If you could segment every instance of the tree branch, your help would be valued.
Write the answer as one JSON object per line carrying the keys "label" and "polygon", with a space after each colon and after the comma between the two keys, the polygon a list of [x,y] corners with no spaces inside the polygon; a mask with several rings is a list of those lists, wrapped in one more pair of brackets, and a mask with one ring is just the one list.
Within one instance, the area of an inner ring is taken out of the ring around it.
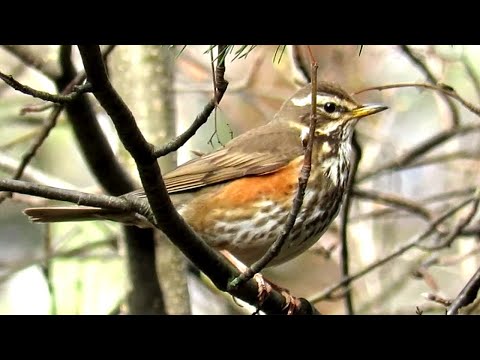
{"label": "tree branch", "polygon": [[59,94],[50,94],[50,93],[34,89],[28,86],[22,84],[13,78],[13,76],[4,74],[5,73],[0,72],[0,77],[3,81],[14,89],[27,95],[47,101],[62,104],[69,102],[73,100],[83,93],[91,91],[91,87],[88,83],[81,86],[78,86],[74,89],[67,95]]}
{"label": "tree branch", "polygon": [[459,294],[455,299],[450,307],[447,312],[447,315],[457,315],[460,308],[461,308],[473,302],[476,298],[478,294],[480,287],[480,268],[479,268],[465,286]]}
{"label": "tree branch", "polygon": [[[57,122],[58,117],[62,110],[62,106],[56,106],[56,107],[45,121],[41,129],[34,142],[30,146],[26,152],[22,155],[22,159],[18,166],[14,175],[13,174],[13,179],[20,179],[22,176],[24,171],[39,149],[46,139]],[[6,198],[11,196],[11,193],[6,193],[0,194],[0,205]]]}
{"label": "tree branch", "polygon": [[409,150],[405,153],[397,158],[385,164],[364,173],[358,178],[357,183],[364,181],[372,177],[391,170],[397,170],[406,166],[419,157],[455,136],[465,134],[471,132],[480,130],[480,125],[467,125],[446,130],[440,132]]}
{"label": "tree branch", "polygon": [[393,84],[366,88],[354,93],[354,95],[369,91],[376,90],[380,91],[390,89],[411,87],[418,88],[423,88],[437,91],[454,99],[458,101],[466,108],[475,115],[480,116],[480,107],[476,106],[464,99],[452,88],[448,86],[444,85],[436,85],[420,83],[402,83],[398,84]]}
{"label": "tree branch", "polygon": [[[434,84],[438,84],[438,81],[426,64],[426,63],[421,60],[417,55],[415,55],[407,45],[399,45],[404,54],[424,73],[429,81]],[[449,108],[451,114],[453,127],[457,127],[460,123],[459,114],[458,110],[455,105],[450,98],[445,95],[447,94],[442,94],[442,97],[447,104]]]}

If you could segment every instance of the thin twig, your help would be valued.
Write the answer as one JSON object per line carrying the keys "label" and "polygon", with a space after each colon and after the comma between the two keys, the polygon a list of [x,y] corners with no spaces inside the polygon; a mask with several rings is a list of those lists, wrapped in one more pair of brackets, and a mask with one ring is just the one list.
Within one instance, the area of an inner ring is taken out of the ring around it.
{"label": "thin twig", "polygon": [[287,218],[280,235],[261,258],[239,276],[231,281],[229,288],[234,289],[244,282],[251,279],[257,273],[263,270],[268,264],[272,260],[279,254],[285,242],[294,226],[297,216],[302,206],[305,192],[311,169],[311,160],[317,119],[316,98],[318,64],[313,59],[311,67],[312,76],[311,93],[312,100],[311,105],[310,123],[308,141],[305,150],[303,165],[300,172],[298,182],[298,188],[295,196],[293,200],[292,208]]}
{"label": "thin twig", "polygon": [[355,188],[354,193],[358,192],[359,198],[370,199],[376,201],[377,197],[379,202],[383,202],[387,205],[394,206],[394,208],[382,209],[358,215],[351,218],[350,221],[358,221],[373,217],[392,215],[400,210],[405,210],[411,213],[416,213],[423,218],[429,213],[429,210],[419,205],[420,202],[424,204],[429,204],[437,202],[447,201],[455,197],[461,197],[470,195],[476,191],[476,187],[470,187],[465,189],[448,191],[423,198],[418,202],[414,202],[409,199],[397,197],[396,195],[379,193],[372,190],[366,190]]}
{"label": "thin twig", "polygon": [[[50,132],[55,126],[57,122],[58,117],[62,110],[62,106],[56,106],[56,107],[45,121],[42,127],[40,132],[34,142],[30,146],[28,150],[22,155],[22,159],[15,173],[12,178],[15,180],[21,178],[23,173],[25,169],[33,158],[50,133]],[[11,196],[11,193],[7,192],[0,195],[0,205],[6,198]]]}
{"label": "thin twig", "polygon": [[[30,164],[24,171],[22,175],[22,179],[26,181],[39,183],[44,185],[48,185],[62,188],[74,188],[75,186],[65,181],[58,178],[52,176],[34,167]],[[20,161],[8,156],[0,151],[0,170],[8,172],[16,172],[20,165]]]}
{"label": "thin twig", "polygon": [[55,103],[62,104],[72,101],[80,95],[91,90],[91,86],[88,83],[78,87],[67,95],[59,94],[50,94],[50,93],[34,89],[15,80],[11,75],[7,75],[1,72],[0,73],[0,78],[6,83],[14,89],[18,91],[36,98]]}
{"label": "thin twig", "polygon": [[480,268],[479,268],[458,295],[455,299],[450,307],[447,312],[447,315],[457,315],[460,308],[461,308],[473,302],[477,297],[478,292],[480,288]]}
{"label": "thin twig", "polygon": [[[415,55],[407,45],[401,45],[400,47],[403,52],[413,63],[417,65],[431,83],[436,84],[438,83],[438,79],[434,75],[427,65],[419,56]],[[459,114],[458,110],[452,100],[444,94],[442,94],[442,98],[444,99],[448,106],[451,114],[452,120],[452,126],[457,127],[460,122]]]}
{"label": "thin twig", "polygon": [[476,106],[464,99],[452,88],[448,86],[442,85],[435,85],[423,83],[398,83],[394,84],[380,86],[376,86],[363,89],[353,94],[358,94],[369,91],[376,90],[381,91],[389,89],[414,87],[412,88],[423,88],[437,91],[442,93],[458,101],[466,108],[475,115],[480,116],[480,107]]}
{"label": "thin twig", "polygon": [[450,233],[443,238],[440,242],[432,246],[427,246],[423,245],[420,247],[424,250],[428,250],[432,251],[435,250],[439,250],[443,248],[449,247],[452,243],[462,232],[465,228],[471,221],[477,212],[480,202],[480,198],[477,198],[473,203],[471,210],[457,223]]}
{"label": "thin twig", "polygon": [[431,222],[429,226],[422,233],[415,236],[394,252],[370,264],[363,269],[347,278],[343,279],[337,283],[312,296],[309,300],[310,302],[315,303],[321,301],[330,297],[332,293],[350,283],[362,277],[377,268],[385,264],[401,255],[407,251],[415,247],[431,234],[433,233],[438,226],[440,224],[455,214],[456,212],[477,199],[475,195],[463,201],[459,204],[451,208]]}
{"label": "thin twig", "polygon": [[0,191],[7,191],[41,197],[48,199],[68,202],[80,205],[90,206],[122,211],[123,212],[136,212],[145,216],[149,216],[148,206],[132,197],[124,198],[97,194],[93,194],[72,190],[63,189],[54,187],[36,184],[18,180],[4,179],[0,179]]}
{"label": "thin twig", "polygon": [[[207,103],[202,111],[193,122],[188,129],[162,147],[154,151],[154,156],[157,158],[164,156],[172,152],[177,150],[187,142],[208,119],[213,110],[216,108],[222,99],[225,92],[227,90],[228,84],[224,77],[225,69],[224,57],[219,56],[217,60],[217,64],[215,72],[215,93],[213,98]],[[224,46],[226,45],[219,45],[219,54],[225,51]]]}
{"label": "thin twig", "polygon": [[79,247],[68,250],[60,251],[52,251],[48,256],[44,255],[25,260],[18,263],[0,263],[0,268],[8,268],[7,272],[0,275],[0,285],[7,280],[13,275],[18,272],[29,267],[57,259],[82,259],[82,256],[93,250],[107,246],[115,246],[117,239],[113,238],[111,239],[101,240],[94,242],[88,243]]}
{"label": "thin twig", "polygon": [[476,125],[467,125],[446,130],[440,132],[421,143],[412,148],[402,155],[395,159],[385,164],[361,174],[358,179],[357,184],[372,177],[388,171],[401,169],[409,164],[421,156],[443,143],[457,135],[461,135],[475,131],[480,131],[480,125]]}
{"label": "thin twig", "polygon": [[446,307],[450,306],[452,304],[452,300],[446,299],[437,294],[427,293],[423,293],[422,295],[426,300],[434,302]]}
{"label": "thin twig", "polygon": [[438,155],[436,156],[431,156],[427,158],[422,160],[418,160],[413,163],[404,165],[401,169],[410,169],[419,167],[432,165],[438,163],[444,163],[449,161],[462,160],[473,160],[480,161],[480,153],[471,152],[465,151],[457,151],[451,153]]}
{"label": "thin twig", "polygon": [[352,195],[353,195],[361,199],[370,200],[407,211],[427,220],[432,220],[433,214],[426,208],[419,203],[397,195],[393,194],[381,193],[377,191],[371,190],[365,190],[357,188],[352,189]]}

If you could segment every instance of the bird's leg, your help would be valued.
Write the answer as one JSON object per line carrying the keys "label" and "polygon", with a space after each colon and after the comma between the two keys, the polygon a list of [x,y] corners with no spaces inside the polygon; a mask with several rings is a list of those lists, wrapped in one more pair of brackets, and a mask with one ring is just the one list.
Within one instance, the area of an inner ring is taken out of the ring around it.
{"label": "bird's leg", "polygon": [[[258,295],[257,297],[260,305],[263,303],[266,297],[271,291],[271,285],[264,280],[263,276],[259,273],[258,273],[253,276],[258,285]],[[239,260],[232,254],[226,250],[220,250],[220,252],[236,269],[242,273],[244,273],[248,268],[244,263]]]}
{"label": "bird's leg", "polygon": [[[286,303],[285,307],[281,310],[287,310],[287,314],[290,315],[294,314],[296,310],[300,305],[300,301],[296,298],[290,294],[288,290],[279,286],[275,284],[271,281],[266,279],[262,274],[258,273],[253,276],[258,285],[258,296],[259,304],[262,304],[268,294],[271,292],[272,288],[278,291],[285,297]],[[220,253],[238,270],[243,274],[248,268],[244,263],[239,260],[232,254],[226,250],[220,250]]]}

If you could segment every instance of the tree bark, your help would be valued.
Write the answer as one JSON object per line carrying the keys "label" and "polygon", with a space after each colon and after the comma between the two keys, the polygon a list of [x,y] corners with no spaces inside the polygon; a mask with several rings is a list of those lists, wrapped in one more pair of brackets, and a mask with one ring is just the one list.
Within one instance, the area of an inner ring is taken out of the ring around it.
{"label": "tree bark", "polygon": [[[115,87],[137,118],[139,127],[152,144],[161,145],[175,136],[176,132],[175,115],[174,80],[174,53],[164,46],[143,45],[141,46],[119,46],[112,57],[112,82]],[[163,292],[167,314],[190,314],[190,305],[186,275],[186,261],[183,255],[168,239],[163,233],[156,231],[155,236],[155,253],[157,274]],[[162,171],[168,171],[176,167],[176,153],[172,153],[159,159]]]}

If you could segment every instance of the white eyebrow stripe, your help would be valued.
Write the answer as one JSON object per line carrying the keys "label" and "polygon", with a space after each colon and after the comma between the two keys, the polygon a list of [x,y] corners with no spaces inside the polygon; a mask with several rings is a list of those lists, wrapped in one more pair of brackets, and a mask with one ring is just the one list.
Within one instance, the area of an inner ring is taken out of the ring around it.
{"label": "white eyebrow stripe", "polygon": [[[336,96],[332,97],[333,96],[319,95],[317,93],[316,101],[317,99],[317,104],[323,104],[330,101],[337,103],[335,104],[348,108],[346,109],[351,109],[351,103],[345,100],[337,98]],[[311,96],[310,94],[302,98],[292,98],[291,101],[292,102],[294,106],[303,107],[309,105],[311,105]]]}

